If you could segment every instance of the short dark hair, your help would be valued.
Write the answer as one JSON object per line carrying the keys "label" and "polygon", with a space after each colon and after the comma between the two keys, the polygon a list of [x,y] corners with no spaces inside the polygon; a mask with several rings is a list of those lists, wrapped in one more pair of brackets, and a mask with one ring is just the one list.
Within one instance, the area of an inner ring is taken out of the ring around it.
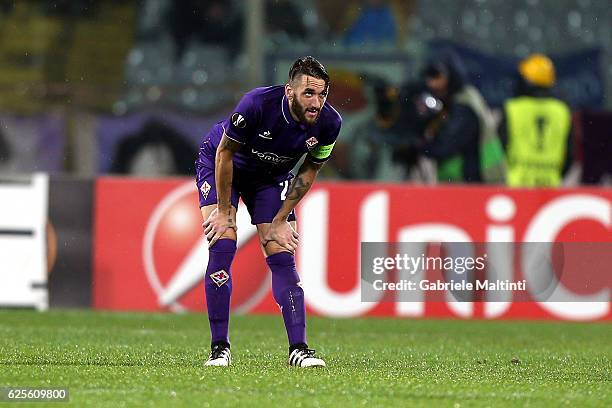
{"label": "short dark hair", "polygon": [[304,75],[311,76],[315,78],[324,80],[326,87],[329,85],[330,80],[329,75],[327,71],[323,65],[312,56],[299,57],[295,62],[294,62],[289,71],[289,81],[292,81],[299,76]]}

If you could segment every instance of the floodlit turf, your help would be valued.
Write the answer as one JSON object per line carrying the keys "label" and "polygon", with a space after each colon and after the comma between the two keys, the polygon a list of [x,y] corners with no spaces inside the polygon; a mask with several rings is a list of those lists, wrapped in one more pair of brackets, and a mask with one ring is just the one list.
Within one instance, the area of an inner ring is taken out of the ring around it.
{"label": "floodlit turf", "polygon": [[381,319],[338,320],[310,318],[309,325],[311,344],[327,361],[328,369],[297,369],[286,366],[285,333],[279,316],[232,317],[232,331],[234,366],[228,369],[202,366],[209,350],[206,315],[137,314],[60,311],[41,313],[26,311],[0,311],[0,386],[69,387],[72,406],[206,406],[327,407],[434,406],[438,407],[501,406],[612,406],[612,324],[595,324],[512,322],[423,321]]}

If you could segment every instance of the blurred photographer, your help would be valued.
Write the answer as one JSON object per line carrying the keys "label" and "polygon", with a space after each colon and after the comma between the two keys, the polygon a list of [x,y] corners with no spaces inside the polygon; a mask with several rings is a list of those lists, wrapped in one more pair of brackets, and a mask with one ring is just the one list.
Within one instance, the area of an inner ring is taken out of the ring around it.
{"label": "blurred photographer", "polygon": [[458,56],[449,51],[439,54],[431,60],[424,71],[424,75],[427,88],[434,98],[424,100],[426,105],[436,106],[438,100],[442,102],[440,113],[429,123],[424,133],[424,141],[420,148],[421,153],[437,161],[437,178],[439,182],[462,183],[484,182],[501,183],[505,182],[505,165],[503,151],[496,132],[495,122],[488,106],[477,89],[468,83],[464,67]]}
{"label": "blurred photographer", "polygon": [[436,122],[444,107],[443,102],[432,94],[422,81],[406,83],[401,87],[399,99],[400,107],[400,133],[402,137],[393,144],[393,161],[403,164],[407,173],[407,179],[414,182],[420,182],[428,184],[435,184],[437,180],[435,161],[423,155],[421,151],[425,143],[425,134],[428,128]]}
{"label": "blurred photographer", "polygon": [[349,178],[385,181],[401,181],[406,179],[408,170],[414,162],[414,156],[408,159],[402,158],[401,163],[393,160],[395,148],[406,140],[406,131],[403,125],[405,121],[401,120],[400,88],[391,85],[379,78],[368,78],[368,82],[371,87],[375,108],[374,115],[367,118],[352,134],[352,139],[348,150],[349,158]]}

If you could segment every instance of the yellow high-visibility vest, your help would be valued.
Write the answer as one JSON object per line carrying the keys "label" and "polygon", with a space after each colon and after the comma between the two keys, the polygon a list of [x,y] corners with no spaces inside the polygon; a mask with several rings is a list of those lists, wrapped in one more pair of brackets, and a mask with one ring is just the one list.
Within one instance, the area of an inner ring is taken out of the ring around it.
{"label": "yellow high-visibility vest", "polygon": [[527,187],[560,186],[562,179],[562,170],[566,155],[567,143],[571,128],[571,114],[567,104],[555,98],[540,98],[523,96],[508,100],[504,107],[507,120],[507,132],[508,136],[507,151],[508,166],[507,179],[508,185],[515,187]]}

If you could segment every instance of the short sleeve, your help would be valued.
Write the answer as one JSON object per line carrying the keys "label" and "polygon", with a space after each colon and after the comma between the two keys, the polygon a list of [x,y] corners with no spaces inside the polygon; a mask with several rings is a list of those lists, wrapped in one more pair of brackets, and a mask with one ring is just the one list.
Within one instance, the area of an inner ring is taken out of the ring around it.
{"label": "short sleeve", "polygon": [[253,97],[249,94],[245,94],[228,119],[224,121],[223,128],[227,137],[239,143],[244,144],[248,141],[249,137],[257,127],[258,117],[258,112],[256,104]]}
{"label": "short sleeve", "polygon": [[324,163],[329,159],[339,134],[341,126],[341,118],[339,116],[333,122],[332,126],[328,127],[326,131],[321,134],[318,145],[311,149],[308,154],[309,159],[313,162],[318,163]]}

